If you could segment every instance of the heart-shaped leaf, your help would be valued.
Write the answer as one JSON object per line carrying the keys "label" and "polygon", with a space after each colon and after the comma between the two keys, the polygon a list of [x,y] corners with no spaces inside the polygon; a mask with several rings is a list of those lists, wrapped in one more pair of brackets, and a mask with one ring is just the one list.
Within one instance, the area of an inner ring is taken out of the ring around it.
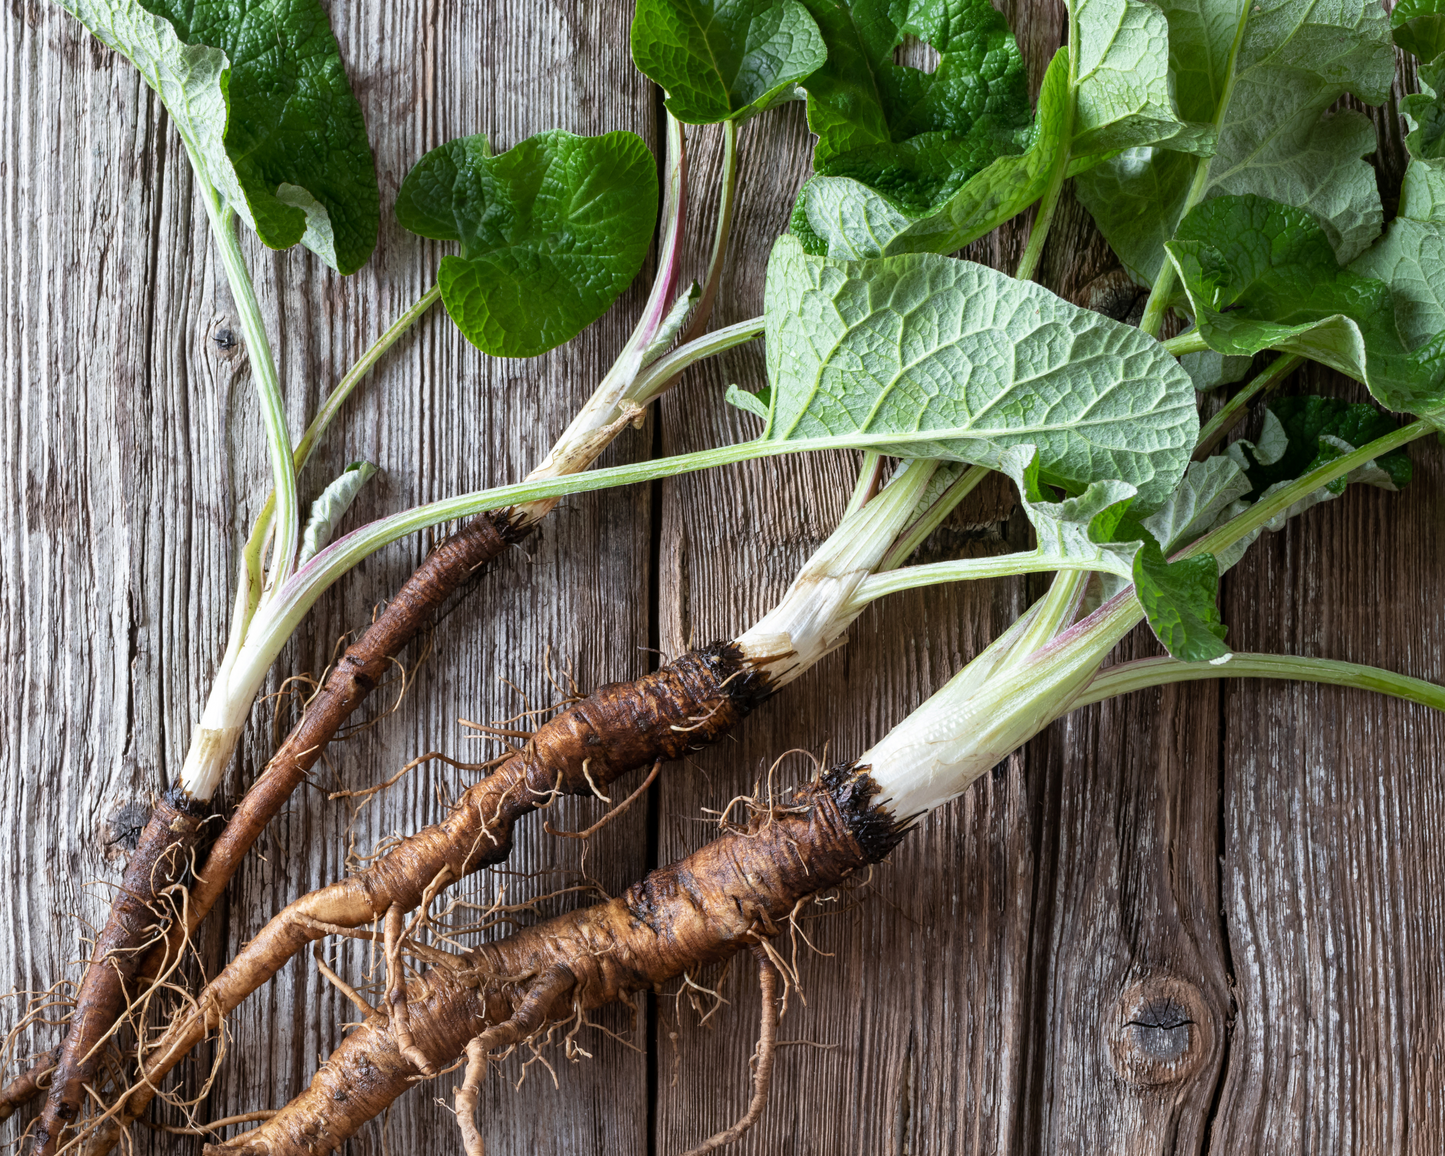
{"label": "heart-shaped leaf", "polygon": [[604,313],[638,273],[650,245],[659,203],[655,159],[641,139],[628,131],[583,138],[560,130],[538,134],[495,156],[483,135],[458,138],[431,151],[407,174],[395,210],[402,226],[423,237],[460,244],[461,253],[443,259],[437,276],[446,310],[469,341],[493,356],[534,357],[571,339]]}
{"label": "heart-shaped leaf", "polygon": [[827,52],[816,24],[800,0],[637,0],[631,31],[631,51],[636,67],[667,91],[666,107],[680,122],[700,124],[747,119],[790,95],[795,84],[825,63]]}

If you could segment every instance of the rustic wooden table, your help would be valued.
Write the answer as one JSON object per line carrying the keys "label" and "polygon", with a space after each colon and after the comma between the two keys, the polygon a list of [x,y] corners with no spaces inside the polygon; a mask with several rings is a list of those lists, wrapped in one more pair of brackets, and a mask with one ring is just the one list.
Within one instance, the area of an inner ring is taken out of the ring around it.
{"label": "rustic wooden table", "polygon": [[[806,1004],[793,1000],[769,1114],[739,1151],[753,1153],[1438,1152],[1445,1148],[1445,811],[1441,716],[1358,692],[1249,683],[1179,687],[1077,712],[935,816],[833,914],[813,920],[799,963]],[[74,969],[122,867],[123,835],[179,760],[223,641],[236,541],[263,489],[263,461],[230,431],[258,426],[245,359],[187,165],[156,99],[131,68],[42,0],[14,0],[0,20],[3,405],[0,411],[1,884],[11,899],[0,941],[0,986],[34,989]],[[480,758],[457,718],[493,719],[555,701],[546,659],[585,686],[639,674],[691,642],[731,636],[769,605],[842,510],[852,463],[818,458],[767,463],[572,500],[448,613],[400,703],[339,747],[239,877],[199,947],[213,968],[288,900],[342,872],[346,854],[438,818],[462,774],[433,763],[356,815],[327,790],[371,784],[430,748]],[[371,1],[329,6],[373,139],[386,210],[410,164],[443,139],[484,130],[502,148],[539,129],[635,130],[657,145],[659,97],[628,62],[628,3]],[[610,892],[710,837],[707,817],[789,747],[846,757],[884,733],[1025,605],[1032,592],[1019,581],[903,595],[865,614],[850,645],[748,722],[735,740],[669,771],[647,800],[583,847],[524,825],[510,870],[475,880],[470,894],[540,895],[588,875]],[[1263,541],[1225,583],[1224,612],[1239,645],[1353,659],[1445,681],[1445,477],[1439,448],[1421,444],[1411,493],[1355,491]],[[487,360],[436,315],[385,361],[306,480],[311,488],[361,456],[385,471],[358,503],[362,517],[523,475],[619,348],[643,295],[634,287],[608,319],[534,363]],[[720,988],[729,1003],[706,1025],[669,994],[602,1016],[580,1064],[548,1056],[557,1073],[511,1060],[488,1080],[480,1119],[492,1153],[675,1152],[730,1121],[745,1104],[758,1001],[751,966],[738,965]],[[343,281],[300,250],[277,255],[249,245],[298,427],[335,376],[424,286],[440,255],[387,220],[372,264]],[[300,1088],[354,1015],[305,957],[241,1009],[202,1119],[276,1105]],[[719,323],[757,313],[762,263],[807,169],[808,133],[796,105],[745,129],[738,250],[723,283]],[[606,462],[687,450],[743,436],[749,420],[719,404],[724,385],[760,381],[761,351],[750,347],[692,375]],[[377,555],[322,603],[278,665],[282,674],[316,672],[426,549],[418,541]],[[1042,279],[1072,299],[1124,315],[1134,303],[1082,212],[1066,204]],[[448,1078],[414,1092],[352,1145],[353,1153],[457,1152]],[[1003,487],[985,486],[929,546],[939,553],[1003,551],[1025,532]],[[1036,82],[1064,27],[1060,4],[1049,0],[1010,12]],[[293,700],[262,708],[240,758],[238,786],[256,775]],[[699,260],[717,172],[717,135],[704,130],[694,148]],[[1016,228],[976,246],[970,256],[1012,269],[1021,236]],[[136,1153],[194,1152],[196,1142],[140,1129]],[[330,944],[331,962],[359,981],[366,953]],[[1387,111],[1381,171],[1397,171],[1399,133]],[[570,800],[560,820],[581,827],[601,804]],[[16,1043],[21,1051],[53,1042],[40,1028]]]}

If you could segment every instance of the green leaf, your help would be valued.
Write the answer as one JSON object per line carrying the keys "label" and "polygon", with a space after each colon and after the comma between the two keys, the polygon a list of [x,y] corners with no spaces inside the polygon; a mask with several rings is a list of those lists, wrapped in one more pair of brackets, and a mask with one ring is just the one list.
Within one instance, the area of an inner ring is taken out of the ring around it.
{"label": "green leaf", "polygon": [[847,258],[879,257],[912,252],[950,253],[1016,216],[1042,195],[1060,149],[1066,144],[1063,134],[1068,96],[1068,61],[1062,50],[1050,65],[1041,88],[1035,129],[1028,149],[1000,156],[972,175],[938,205],[924,209],[871,186],[866,180],[847,176],[814,176],[801,189],[792,227],[812,252]]}
{"label": "green leaf", "polygon": [[1202,392],[1239,381],[1247,374],[1252,362],[1250,357],[1224,355],[1207,349],[1197,353],[1186,354],[1179,359],[1181,365],[1189,374],[1197,390]]}
{"label": "green leaf", "polygon": [[1375,149],[1374,128],[1360,112],[1328,111],[1347,91],[1368,104],[1385,100],[1393,75],[1393,54],[1386,35],[1384,12],[1374,0],[1338,0],[1325,6],[1304,0],[1166,0],[1161,6],[1168,21],[1170,65],[1181,118],[1218,125],[1217,150],[1211,159],[1200,160],[1169,148],[1131,149],[1080,176],[1075,190],[1132,276],[1151,283],[1164,262],[1163,246],[1174,234],[1200,166],[1206,167],[1197,192],[1199,201],[1226,194],[1257,194],[1285,203],[1311,206],[1340,261],[1352,260],[1378,233],[1382,215],[1373,169],[1363,158]]}
{"label": "green leaf", "polygon": [[1445,82],[1445,15],[1438,0],[1408,0],[1395,6],[1390,17],[1396,43],[1416,55],[1420,93],[1401,98],[1400,106],[1409,127],[1405,142],[1411,157],[1403,179],[1398,214],[1383,238],[1353,264],[1356,272],[1386,281],[1394,298],[1397,327],[1407,348],[1423,344],[1445,330],[1445,247],[1440,226],[1445,225],[1445,107],[1439,97]]}
{"label": "green leaf", "polygon": [[[1415,344],[1442,315],[1432,316],[1425,296],[1398,312],[1390,284],[1339,265],[1327,235],[1308,213],[1253,196],[1217,198],[1194,209],[1167,248],[1189,300],[1200,334],[1216,352],[1248,356],[1267,347],[1312,358],[1363,381],[1378,400],[1389,408],[1428,417],[1445,417],[1445,328],[1423,345]],[[1391,263],[1400,282],[1406,278],[1397,246],[1365,257],[1358,267],[1371,272]]]}
{"label": "green leaf", "polygon": [[1155,635],[1172,656],[1183,661],[1219,662],[1228,658],[1230,651],[1224,640],[1226,632],[1217,608],[1220,567],[1212,554],[1202,554],[1172,562],[1168,561],[1158,544],[1150,539],[1139,549],[1134,562],[1134,583],[1137,596]]}
{"label": "green leaf", "polygon": [[[961,181],[948,195],[911,198],[867,173],[833,176],[838,164],[823,164],[798,198],[804,225],[795,217],[794,232],[804,235],[810,250],[838,257],[862,258],[910,252],[952,252],[1014,217],[1041,197],[1064,150],[1071,150],[1073,173],[1118,150],[1168,140],[1173,147],[1206,154],[1213,149],[1213,126],[1185,124],[1174,113],[1163,50],[1168,30],[1162,13],[1144,0],[1080,0],[1075,15],[1079,30],[1079,59],[1071,63],[1067,47],[1056,54],[1043,79],[1032,130],[1021,153],[1005,138],[997,138],[1003,153],[981,168],[960,166]],[[843,60],[862,61],[866,53],[843,56]],[[812,88],[825,83],[821,75],[806,83]],[[1071,65],[1079,80],[1070,86]],[[968,153],[972,161],[984,154]]]}
{"label": "green leaf", "polygon": [[1112,535],[1125,518],[1138,493],[1133,485],[1107,478],[1090,484],[1081,495],[1057,498],[1046,490],[1039,454],[1033,445],[1012,445],[1000,455],[998,468],[1016,482],[1026,514],[1034,528],[1039,552],[1056,558],[1068,558],[1126,577],[1131,577],[1132,558],[1139,545],[1138,538],[1125,542],[1114,541]]}
{"label": "green leaf", "polygon": [[531,357],[567,342],[604,313],[637,274],[648,251],[657,214],[658,184],[654,158],[641,139],[628,131],[587,138],[555,130],[539,134],[494,157],[484,136],[461,137],[430,151],[408,174],[398,195],[396,210],[401,225],[421,236],[460,244],[461,254],[443,257],[437,277],[446,309],[468,340],[493,356]]}
{"label": "green leaf", "polygon": [[98,40],[129,58],[164,103],[199,175],[269,247],[283,249],[301,242],[342,273],[351,273],[365,262],[375,246],[379,221],[379,199],[373,159],[359,105],[352,93],[326,15],[317,0],[228,0],[207,4],[188,4],[173,0],[59,0]]}
{"label": "green leaf", "polygon": [[1072,305],[1034,283],[1021,282],[977,264],[924,253],[856,262],[809,256],[795,238],[783,237],[776,243],[768,266],[765,305],[768,377],[775,393],[765,441],[831,437],[904,457],[937,457],[996,467],[1009,445],[1036,445],[1044,478],[1076,493],[1105,478],[1138,486],[1141,506],[1157,506],[1174,489],[1192,450],[1198,426],[1192,383],[1163,347],[1136,329]]}
{"label": "green leaf", "polygon": [[1077,162],[1126,149],[1152,145],[1208,156],[1213,150],[1216,136],[1212,124],[1192,124],[1182,121],[1176,111],[1168,74],[1168,23],[1161,9],[1143,0],[1075,0],[1073,12],[1078,31],[1076,102],[1071,151]]}
{"label": "green leaf", "polygon": [[[1250,475],[1253,498],[1236,501],[1217,520],[1216,527],[1247,511],[1253,502],[1265,499],[1313,469],[1355,449],[1391,429],[1394,425],[1367,406],[1350,406],[1337,400],[1306,396],[1278,399],[1265,411],[1264,425],[1258,444],[1241,438],[1228,445],[1227,456]],[[1218,553],[1219,568],[1226,570],[1234,566],[1264,530],[1279,532],[1291,519],[1318,504],[1338,496],[1351,483],[1367,484],[1390,490],[1399,489],[1411,479],[1411,462],[1403,449],[1366,463],[1334,482],[1315,489],[1268,522]],[[1342,434],[1358,440],[1349,442]]]}
{"label": "green leaf", "polygon": [[[805,0],[824,36],[828,61],[802,83],[808,94],[808,124],[818,136],[814,159],[816,178],[804,187],[793,227],[806,235],[811,250],[830,248],[840,256],[872,256],[915,251],[949,251],[993,227],[983,222],[1025,196],[1009,217],[1038,197],[1047,178],[1051,145],[1032,127],[1023,62],[1005,20],[984,0]],[[894,63],[894,51],[910,37],[932,46],[940,56],[932,73]],[[1006,172],[995,171],[969,192],[965,188],[1002,157],[1028,156]],[[1057,81],[1046,96],[1050,110],[1039,122],[1057,127]],[[1022,184],[1039,184],[1031,196]]]}
{"label": "green leaf", "polygon": [[643,353],[640,367],[650,366],[667,353],[678,336],[691,320],[702,295],[701,286],[693,280],[684,293],[679,296],[657,327],[656,334]]}
{"label": "green leaf", "polygon": [[1428,65],[1445,53],[1445,10],[1437,0],[1398,0],[1389,14],[1393,41],[1400,47],[1418,58],[1420,63]]}
{"label": "green leaf", "polygon": [[794,85],[825,63],[827,52],[816,23],[799,0],[637,0],[631,31],[631,51],[636,67],[668,92],[666,107],[680,122],[699,124],[748,119],[790,95]]}
{"label": "green leaf", "polygon": [[724,400],[729,404],[766,422],[769,418],[771,391],[765,388],[757,393],[750,392],[742,389],[733,383],[727,389]]}
{"label": "green leaf", "polygon": [[1051,558],[1068,559],[1134,584],[1152,629],[1174,657],[1187,661],[1214,660],[1229,652],[1221,642],[1224,633],[1217,610],[1218,572],[1214,559],[1207,555],[1172,563],[1167,560],[1154,531],[1159,528],[1176,540],[1205,532],[1224,508],[1249,486],[1238,466],[1227,459],[1214,459],[1212,464],[1193,463],[1165,507],[1141,523],[1134,512],[1135,487],[1114,480],[1095,481],[1080,496],[1053,500],[1044,490],[1038,457],[1032,446],[1013,446],[1001,454],[1000,469],[1016,481],[1026,513],[1034,527],[1039,553]]}
{"label": "green leaf", "polygon": [[1143,526],[1162,546],[1166,553],[1172,553],[1190,544],[1213,528],[1223,513],[1236,501],[1250,492],[1251,483],[1243,468],[1227,455],[1214,455],[1202,461],[1191,462],[1181,482],[1164,506],[1143,521]]}
{"label": "green leaf", "polygon": [[1401,97],[1400,107],[1409,128],[1405,143],[1413,162],[1445,162],[1445,105],[1441,101],[1441,91],[1445,86],[1445,60],[1441,57],[1445,44],[1445,15],[1432,0],[1422,0],[1414,3],[1398,4],[1390,15],[1396,44],[1417,57],[1416,72],[1420,92]]}
{"label": "green leaf", "polygon": [[[894,196],[899,202],[923,209],[936,203],[1005,148],[1020,152],[1031,119],[1023,63],[1007,23],[985,0],[805,0],[829,49],[826,63],[803,83],[808,93],[809,125],[818,136],[814,167],[821,174],[851,176]],[[933,73],[893,63],[893,52],[911,35],[940,54]]]}
{"label": "green leaf", "polygon": [[[1368,404],[1353,404],[1337,398],[1305,395],[1277,398],[1267,410],[1266,429],[1259,445],[1240,441],[1236,459],[1244,467],[1250,483],[1249,497],[1256,499],[1276,484],[1292,481],[1329,461],[1392,432],[1398,424]],[[1361,481],[1395,491],[1405,486],[1412,476],[1412,463],[1402,448],[1375,460],[1371,466],[1330,483],[1331,493],[1342,493],[1348,483]]]}

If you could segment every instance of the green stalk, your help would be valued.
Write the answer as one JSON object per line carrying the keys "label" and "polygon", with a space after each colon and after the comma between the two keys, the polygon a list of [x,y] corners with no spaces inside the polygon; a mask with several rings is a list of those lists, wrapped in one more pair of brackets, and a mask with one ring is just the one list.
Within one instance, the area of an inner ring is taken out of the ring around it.
{"label": "green stalk", "polygon": [[705,332],[718,289],[729,242],[736,198],[738,161],[737,157],[738,125],[732,120],[723,122],[723,153],[719,200],[713,245],[699,301],[689,328],[682,336],[680,344],[684,345],[700,337]]}
{"label": "green stalk", "polygon": [[[352,367],[331,392],[295,447],[292,457],[295,471],[298,475],[307,463],[316,445],[351,394],[370,370],[391,347],[440,297],[440,287],[434,284],[384,332]],[[273,525],[276,493],[274,489],[268,495],[242,551],[243,570],[237,605],[237,617],[233,617],[233,634],[238,627],[243,635],[259,603],[262,590],[260,581],[251,581],[252,574],[259,575],[262,556]]]}
{"label": "green stalk", "polygon": [[1300,365],[1304,359],[1297,355],[1287,355],[1278,358],[1267,366],[1229,400],[1201,429],[1194,457],[1201,460],[1209,454],[1243,415],[1248,405],[1259,393],[1272,387]]}
{"label": "green stalk", "polygon": [[1074,12],[1075,4],[1071,3],[1067,6],[1068,16],[1068,85],[1069,97],[1066,103],[1061,138],[1064,142],[1055,161],[1048,185],[1040,202],[1026,246],[1014,275],[1017,280],[1030,280],[1034,279],[1066,180],[1072,155],[1071,146],[1077,99],[1077,56],[1076,47],[1079,43],[1077,21]]}
{"label": "green stalk", "polygon": [[1016,645],[1012,655],[1026,656],[1046,645],[1061,631],[1072,624],[1084,589],[1089,579],[1091,569],[1060,568],[1055,572],[1055,577],[1034,618]]}
{"label": "green stalk", "polygon": [[[202,194],[242,328],[267,438],[276,508],[276,519],[282,529],[275,539],[269,578],[273,587],[283,583],[291,576],[299,534],[299,513],[292,445],[277,371],[250,275],[236,235],[234,211],[223,206],[216,191],[201,179]],[[248,571],[249,580],[258,587],[262,576],[256,571]]]}
{"label": "green stalk", "polygon": [[[1174,269],[1166,255],[1150,293],[1140,324],[1140,329],[1151,336],[1157,336],[1172,295],[1175,281]],[[1237,77],[1237,60],[1253,4],[1248,2],[1242,6],[1228,61],[1225,87],[1217,106],[1213,123],[1217,133],[1231,101]],[[1197,159],[1195,174],[1179,216],[1181,221],[1202,198],[1208,184],[1208,176],[1213,157]]]}
{"label": "green stalk", "polygon": [[1038,551],[1024,551],[990,557],[951,560],[908,567],[875,574],[861,584],[854,598],[854,604],[860,607],[881,597],[911,589],[947,582],[966,581],[1054,572],[1077,572],[1085,574],[1099,571],[1098,559],[1081,559],[1045,554]]}
{"label": "green stalk", "polygon": [[639,407],[644,407],[667,390],[684,370],[696,362],[752,340],[763,334],[765,322],[762,317],[748,319],[713,331],[686,344],[680,345],[670,353],[651,364],[636,376],[629,392],[630,400]]}
{"label": "green stalk", "polygon": [[257,655],[277,649],[320,594],[336,580],[374,552],[406,536],[438,524],[489,510],[625,485],[636,484],[751,460],[843,448],[869,449],[880,439],[892,446],[938,440],[937,430],[888,434],[885,440],[862,434],[781,442],[762,439],[687,454],[558,476],[550,476],[448,498],[378,520],[338,538],[299,569],[285,589],[277,594],[274,612],[267,615],[266,638],[247,639],[247,648]]}
{"label": "green stalk", "polygon": [[[920,517],[903,531],[878,568],[880,572],[893,570],[902,565],[948,516],[968,494],[972,492],[992,470],[981,466],[969,466]],[[912,567],[905,571],[910,573],[924,567]]]}
{"label": "green stalk", "polygon": [[870,450],[864,452],[863,457],[853,491],[843,513],[842,518],[846,518],[851,514],[862,508],[875,493],[882,478],[883,460],[879,453]]}
{"label": "green stalk", "polygon": [[1197,329],[1191,329],[1161,343],[1167,351],[1177,358],[1190,354],[1207,351],[1209,347]]}
{"label": "green stalk", "polygon": [[1188,663],[1165,657],[1121,663],[1101,671],[1073,704],[1077,707],[1154,686],[1212,678],[1264,678],[1314,682],[1368,690],[1407,700],[1445,712],[1445,688],[1430,682],[1371,666],[1334,660],[1305,658],[1293,656],[1235,652],[1228,661],[1217,667],[1208,663]]}
{"label": "green stalk", "polygon": [[378,337],[329,394],[294,450],[294,467],[298,473],[306,465],[315,446],[357,386],[380,359],[441,296],[439,284],[434,284]]}
{"label": "green stalk", "polygon": [[[1030,280],[1034,279],[1063,189],[1071,156],[1070,150],[1067,146],[1061,149],[1044,196],[1040,200],[1039,207],[1024,250],[1014,275],[1017,280]],[[1065,133],[1072,133],[1073,101],[1069,100],[1066,115]]]}

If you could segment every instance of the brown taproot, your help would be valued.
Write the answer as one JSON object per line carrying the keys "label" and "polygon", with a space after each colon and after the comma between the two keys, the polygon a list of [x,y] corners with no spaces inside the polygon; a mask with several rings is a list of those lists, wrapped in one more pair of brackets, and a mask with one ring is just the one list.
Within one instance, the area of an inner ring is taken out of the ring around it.
{"label": "brown taproot", "polygon": [[[191,891],[186,932],[192,932],[216,902],[260,833],[281,810],[343,724],[384,677],[395,656],[428,624],[443,602],[481,568],[531,531],[531,524],[519,524],[508,511],[480,513],[434,549],[376,616],[372,624],[347,648],[257,781],[248,789],[214,843]],[[184,937],[178,928],[169,945],[172,955]]]}
{"label": "brown taproot", "polygon": [[[411,1039],[435,1070],[449,1066],[477,1040],[473,1055],[486,1056],[538,1035],[585,1012],[653,987],[775,936],[800,899],[846,880],[855,870],[886,855],[902,834],[888,813],[877,808],[876,789],[864,770],[845,766],[790,792],[779,804],[755,808],[746,826],[730,830],[694,854],[651,873],[615,900],[548,920],[466,954],[458,966],[429,968],[412,987],[409,1003]],[[204,1149],[208,1156],[310,1156],[333,1152],[422,1076],[400,1052],[391,1022],[378,1014],[348,1036],[321,1067],[308,1088],[258,1129]],[[463,1106],[474,1102],[464,1083]],[[476,1139],[474,1127],[465,1133],[468,1144]]]}
{"label": "brown taproot", "polygon": [[57,1046],[36,1057],[29,1067],[0,1089],[0,1120],[7,1119],[32,1099],[50,1086],[50,1076],[54,1071],[61,1052],[61,1047]]}
{"label": "brown taproot", "polygon": [[94,952],[76,996],[75,1005],[35,1134],[34,1147],[37,1156],[47,1156],[55,1151],[67,1126],[78,1116],[102,1051],[127,1001],[127,987],[141,963],[142,954],[164,928],[161,894],[184,875],[208,808],[172,788],[155,807],[130,858],[107,919],[95,941]]}
{"label": "brown taproot", "polygon": [[[442,602],[480,568],[527,532],[508,511],[481,513],[431,551],[364,632],[344,652],[290,734],[225,824],[196,878],[182,918],[172,920],[145,962],[144,975],[154,978],[175,961],[193,931],[215,903],[264,827],[277,815],[338,730],[384,676],[392,660],[429,621]],[[84,977],[34,1145],[35,1156],[52,1156],[66,1127],[77,1118],[100,1043],[112,1031],[126,1004],[129,984],[161,927],[151,909],[154,896],[177,881],[188,860],[200,823],[194,822],[184,845],[171,829],[175,817],[157,808],[132,858],[118,902],[111,912]]]}
{"label": "brown taproot", "polygon": [[[140,1082],[125,1105],[121,1122],[135,1119],[153,1097],[163,1076],[239,1003],[268,980],[298,951],[338,927],[351,928],[419,906],[429,889],[456,882],[484,866],[502,861],[509,855],[516,820],[563,794],[592,795],[631,770],[676,758],[723,735],[770,693],[768,679],[747,664],[734,645],[727,642],[692,651],[637,680],[604,685],[548,720],[534,732],[521,751],[462,794],[447,818],[410,836],[359,873],[297,899],[270,921],[202,992],[189,1012],[172,1023],[145,1058]],[[390,996],[404,1037],[412,1011],[409,997],[397,992]]]}

